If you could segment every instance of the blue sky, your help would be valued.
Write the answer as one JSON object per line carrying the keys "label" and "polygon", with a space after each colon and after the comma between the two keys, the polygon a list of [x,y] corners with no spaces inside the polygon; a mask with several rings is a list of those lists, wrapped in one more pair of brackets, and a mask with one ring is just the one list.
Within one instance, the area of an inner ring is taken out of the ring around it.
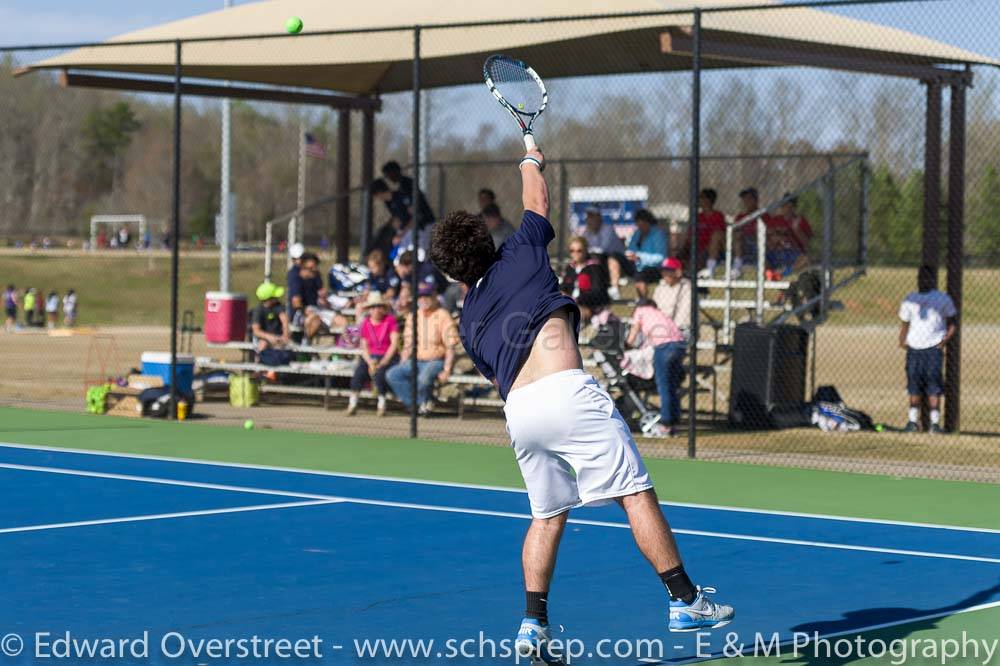
{"label": "blue sky", "polygon": [[[3,0],[0,4],[0,46],[69,41],[99,40],[132,30],[221,8],[224,0],[97,0]],[[1000,40],[995,39],[1000,29],[1000,19],[996,19],[997,0],[945,0],[936,2],[878,7],[839,8],[835,11],[909,30],[995,57],[1000,57]],[[710,5],[712,0],[705,0],[699,4]],[[947,21],[941,19],[947,7]]]}

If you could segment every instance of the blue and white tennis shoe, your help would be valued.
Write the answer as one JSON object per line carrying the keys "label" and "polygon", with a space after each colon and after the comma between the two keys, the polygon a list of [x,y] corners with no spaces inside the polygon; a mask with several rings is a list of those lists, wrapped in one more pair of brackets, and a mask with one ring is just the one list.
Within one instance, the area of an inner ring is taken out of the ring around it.
{"label": "blue and white tennis shoe", "polygon": [[668,627],[671,632],[689,632],[698,630],[719,628],[729,624],[735,616],[735,612],[732,606],[716,603],[705,594],[713,594],[717,591],[712,587],[698,588],[696,598],[689,604],[679,600],[670,600],[669,621]]}
{"label": "blue and white tennis shoe", "polygon": [[514,644],[515,650],[521,658],[531,658],[531,664],[560,665],[564,663],[562,659],[550,651],[548,643],[550,639],[549,626],[541,624],[536,618],[523,618]]}

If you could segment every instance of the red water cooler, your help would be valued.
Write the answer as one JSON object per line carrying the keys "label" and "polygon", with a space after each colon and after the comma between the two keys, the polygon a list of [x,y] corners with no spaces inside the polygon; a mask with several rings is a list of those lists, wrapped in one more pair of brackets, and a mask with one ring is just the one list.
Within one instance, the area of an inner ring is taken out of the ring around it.
{"label": "red water cooler", "polygon": [[206,342],[211,343],[224,343],[234,341],[245,341],[248,320],[247,299],[245,294],[225,292],[206,292],[205,299],[204,330]]}

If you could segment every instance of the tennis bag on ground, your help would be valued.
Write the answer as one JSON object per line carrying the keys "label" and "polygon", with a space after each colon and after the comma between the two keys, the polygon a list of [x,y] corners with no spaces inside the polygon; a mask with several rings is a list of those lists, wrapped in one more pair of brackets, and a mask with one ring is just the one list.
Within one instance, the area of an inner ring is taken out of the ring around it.
{"label": "tennis bag on ground", "polygon": [[836,431],[845,432],[867,430],[875,430],[875,425],[870,416],[863,411],[847,407],[836,388],[832,386],[827,385],[818,387],[811,402],[812,409],[811,422],[825,432]]}
{"label": "tennis bag on ground", "polygon": [[[143,416],[159,418],[166,418],[171,412],[170,387],[153,387],[142,391],[138,397],[142,408],[141,412]],[[194,411],[195,397],[193,392],[180,392],[178,396],[179,401],[187,403],[189,416]]]}
{"label": "tennis bag on ground", "polygon": [[229,386],[229,394],[231,406],[238,407],[249,407],[257,405],[260,401],[260,391],[258,379],[248,374],[235,374],[230,377]]}

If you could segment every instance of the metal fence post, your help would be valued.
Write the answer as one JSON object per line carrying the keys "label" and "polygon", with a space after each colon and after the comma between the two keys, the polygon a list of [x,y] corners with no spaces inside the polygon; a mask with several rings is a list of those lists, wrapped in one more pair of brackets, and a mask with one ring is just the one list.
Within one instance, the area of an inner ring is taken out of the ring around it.
{"label": "metal fence post", "polygon": [[697,286],[698,232],[698,208],[700,184],[700,135],[701,111],[701,9],[695,8],[693,14],[692,54],[692,141],[689,182],[689,230],[691,240],[689,267],[691,286],[691,337],[689,343],[689,393],[688,438],[687,454],[689,458],[696,458],[696,442],[697,366],[699,331],[699,298]]}
{"label": "metal fence post", "polygon": [[869,211],[870,175],[867,160],[862,160],[860,165],[859,225],[858,252],[856,259],[858,265],[867,271],[868,253]]}
{"label": "metal fence post", "polygon": [[559,178],[560,182],[559,189],[560,213],[557,234],[557,265],[562,266],[565,260],[566,246],[566,234],[568,227],[570,217],[568,207],[568,174],[565,163],[566,162],[560,161],[559,166]]}
{"label": "metal fence post", "polygon": [[413,229],[414,261],[411,276],[411,310],[413,334],[410,352],[411,375],[410,438],[418,437],[418,406],[417,402],[418,380],[417,344],[419,331],[418,318],[419,275],[421,263],[419,248],[419,238],[421,218],[420,191],[421,185],[419,160],[420,152],[420,128],[421,87],[420,76],[421,26],[414,26],[413,38],[414,54],[412,69],[412,97],[413,101],[412,118],[412,151],[415,167],[413,175]]}
{"label": "metal fence post", "polygon": [[437,166],[438,176],[438,190],[437,215],[442,218],[445,215],[446,207],[446,171],[443,163],[439,163]]}
{"label": "metal fence post", "polygon": [[175,45],[173,128],[172,208],[171,245],[171,330],[170,353],[170,407],[168,411],[169,417],[176,420],[178,399],[177,382],[177,349],[178,315],[179,261],[180,216],[181,148],[182,91],[182,41],[176,40]]}
{"label": "metal fence post", "polygon": [[835,170],[834,165],[830,163],[823,185],[823,243],[821,264],[822,276],[821,301],[821,318],[825,319],[828,311],[829,300],[832,283],[832,249],[835,208]]}

